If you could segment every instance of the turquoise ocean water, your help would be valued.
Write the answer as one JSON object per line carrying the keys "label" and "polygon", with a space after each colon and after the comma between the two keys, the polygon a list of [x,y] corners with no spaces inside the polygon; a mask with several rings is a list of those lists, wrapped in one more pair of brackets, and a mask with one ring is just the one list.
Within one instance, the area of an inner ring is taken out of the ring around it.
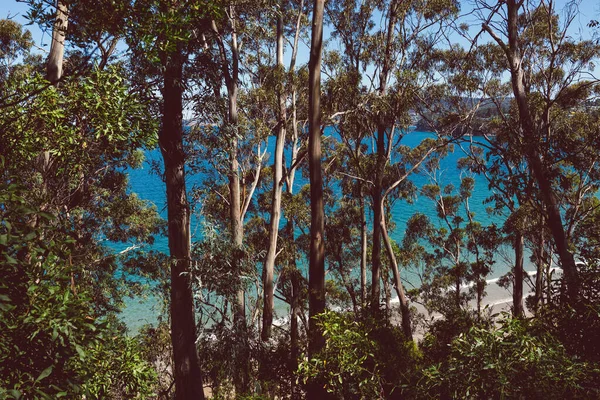
{"label": "turquoise ocean water", "polygon": [[[166,204],[165,187],[160,177],[151,171],[150,162],[154,160],[162,163],[162,158],[159,150],[155,149],[146,153],[147,161],[142,168],[129,171],[129,178],[132,192],[137,193],[139,197],[154,203],[162,216],[166,219]],[[408,219],[416,212],[423,213],[430,217],[433,222],[437,221],[435,204],[430,200],[421,196],[415,199],[412,204],[399,200],[394,202],[391,212],[392,219],[396,227],[394,231],[390,233],[391,238],[398,242],[402,240]],[[136,299],[130,299],[122,313],[122,317],[132,331],[136,331],[140,326],[146,323],[154,323],[158,312],[157,303],[153,298],[143,301]],[[486,209],[490,205],[483,202],[491,195],[487,182],[482,176],[474,175],[476,182],[472,197],[469,202],[470,208],[475,215],[475,219],[483,225],[494,223],[501,225],[505,217],[487,214]],[[456,187],[460,185],[461,173],[457,167],[458,160],[466,155],[458,146],[455,150],[442,160],[438,178],[441,185],[452,184]],[[495,258],[495,266],[488,279],[496,278],[509,271],[512,260],[509,249],[500,249]],[[401,143],[412,147],[418,145],[424,138],[433,137],[433,133],[412,131],[402,139]],[[402,277],[408,281],[408,286],[418,285],[418,271],[402,270]],[[152,249],[168,253],[167,237],[157,237]],[[197,218],[193,218],[191,230],[194,235],[192,241],[201,240],[199,234],[202,230],[201,223]],[[428,177],[423,175],[414,175],[410,178],[419,188],[430,182]],[[201,184],[202,176],[192,175],[187,177],[187,184],[188,190],[195,184]],[[296,192],[303,185],[307,183],[307,179],[298,175],[295,185]],[[271,137],[268,147],[269,154],[273,155],[274,141]],[[525,270],[532,270],[527,254]],[[331,128],[327,128],[324,135],[335,135]],[[265,164],[272,165],[272,159]]]}

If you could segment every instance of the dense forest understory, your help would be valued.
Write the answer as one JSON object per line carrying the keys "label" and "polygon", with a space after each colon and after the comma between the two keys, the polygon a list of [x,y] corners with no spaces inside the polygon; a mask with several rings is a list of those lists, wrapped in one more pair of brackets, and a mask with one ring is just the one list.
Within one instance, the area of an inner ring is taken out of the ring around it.
{"label": "dense forest understory", "polygon": [[[594,71],[600,60],[600,25],[583,2],[536,0],[410,0],[18,0],[22,15],[0,15],[0,122],[0,399],[600,399],[600,82]],[[165,204],[154,204],[132,191],[131,172],[145,165],[151,169],[164,194]],[[124,321],[124,305],[148,297],[157,300],[156,322],[133,331]],[[398,204],[417,204],[412,215],[398,215]],[[146,160],[154,152],[161,160]]]}

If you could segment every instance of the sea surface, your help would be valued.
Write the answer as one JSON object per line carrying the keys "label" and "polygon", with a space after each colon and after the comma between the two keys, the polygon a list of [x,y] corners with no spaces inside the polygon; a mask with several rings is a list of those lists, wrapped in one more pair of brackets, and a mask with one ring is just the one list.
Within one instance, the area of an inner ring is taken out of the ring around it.
{"label": "sea surface", "polygon": [[[158,209],[162,217],[166,219],[166,204],[165,185],[161,178],[151,167],[151,161],[163,162],[159,149],[146,152],[146,161],[142,168],[129,171],[131,190],[141,198],[152,202]],[[436,213],[435,202],[423,196],[419,196],[410,203],[400,200],[394,202],[391,211],[392,221],[396,228],[390,232],[391,238],[399,243],[403,237],[407,222],[411,216],[418,212],[427,215],[434,223],[439,222]],[[153,298],[145,299],[129,299],[121,315],[131,332],[135,332],[144,324],[156,322],[159,309],[157,301]],[[475,188],[469,202],[470,211],[474,213],[474,219],[485,226],[494,223],[501,226],[505,217],[500,215],[491,215],[485,210],[491,205],[484,202],[492,194],[484,177],[472,174],[475,180]],[[460,147],[455,146],[454,151],[442,160],[437,176],[438,182],[443,186],[451,184],[458,188],[465,173],[457,168],[457,161],[466,155]],[[510,250],[505,248],[498,251],[495,258],[495,264],[489,279],[494,279],[508,272],[513,261]],[[434,137],[434,133],[413,131],[404,136],[400,144],[414,147],[424,139]],[[409,269],[400,271],[408,287],[419,286],[419,271]],[[199,218],[195,217],[192,220],[192,242],[201,240],[202,225]],[[157,237],[152,249],[168,253],[167,237]],[[430,177],[423,175],[413,175],[410,179],[419,188],[431,182]],[[198,175],[188,175],[186,183],[188,190],[194,185],[201,185],[203,176]],[[267,149],[271,157],[265,164],[271,166],[275,139],[270,138]],[[297,174],[295,193],[303,185],[307,183],[307,179]],[[330,127],[325,130],[325,136],[335,140],[336,132]],[[525,259],[525,270],[533,269],[527,253]],[[114,250],[120,250],[117,245]],[[475,140],[484,140],[482,137]]]}

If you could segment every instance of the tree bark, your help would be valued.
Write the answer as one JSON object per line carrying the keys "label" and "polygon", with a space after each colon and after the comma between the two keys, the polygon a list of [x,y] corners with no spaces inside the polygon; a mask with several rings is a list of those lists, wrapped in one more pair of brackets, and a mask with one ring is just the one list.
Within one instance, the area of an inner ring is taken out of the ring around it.
{"label": "tree bark", "polygon": [[159,141],[164,162],[168,213],[168,240],[171,259],[171,332],[174,360],[175,398],[179,400],[190,399],[204,399],[202,377],[196,347],[196,325],[192,290],[188,272],[190,260],[190,221],[185,179],[185,156],[183,146],[182,100],[183,92],[183,69],[184,57],[180,48],[167,55],[163,76],[164,80],[162,128],[159,134]]}
{"label": "tree bark", "polygon": [[387,326],[389,324],[391,313],[391,291],[387,271],[386,272],[386,273],[382,275],[382,279],[384,287],[385,305],[385,316],[384,320]]}
{"label": "tree bark", "polygon": [[[285,93],[281,83],[278,94],[279,108],[278,134],[277,132],[273,176],[273,182],[271,212],[271,217],[269,229],[269,244],[264,267],[264,297],[263,326],[261,337],[263,341],[267,341],[271,335],[271,328],[273,319],[274,297],[274,289],[273,284],[274,268],[276,256],[281,207],[282,184],[283,168],[283,155],[285,142],[286,128],[286,116]],[[283,53],[284,46],[283,39],[283,8],[277,17],[277,66],[283,71]]]}
{"label": "tree bark", "polygon": [[[293,374],[298,368],[299,344],[298,316],[300,311],[300,271],[296,268],[295,259],[293,257],[292,264],[290,267],[292,292],[290,310],[290,370]],[[300,398],[300,394],[296,386],[295,379],[292,379],[291,388],[292,399],[296,399]],[[288,229],[291,234],[290,238],[293,238],[293,224],[290,219],[288,222]]]}
{"label": "tree bark", "polygon": [[388,256],[390,258],[392,270],[394,278],[394,286],[399,299],[402,318],[402,329],[406,339],[411,341],[413,340],[410,316],[410,309],[408,301],[406,297],[399,272],[397,260],[393,251],[392,245],[386,229],[385,221],[381,221],[381,229]]}
{"label": "tree bark", "polygon": [[68,24],[68,10],[66,5],[63,0],[56,0],[56,15],[52,33],[52,37],[49,55],[46,68],[46,77],[52,84],[56,84],[62,76],[65,41]]}
{"label": "tree bark", "polygon": [[[540,229],[537,252],[537,259],[535,289],[535,312],[537,313],[540,308],[543,304],[543,277],[545,272],[544,265],[544,246],[545,248],[544,230]],[[543,216],[541,219],[543,225]]]}
{"label": "tree bark", "polygon": [[524,248],[523,235],[519,232],[515,232],[514,246],[515,254],[515,262],[513,274],[513,316],[516,318],[524,318],[523,293],[523,288],[524,272],[523,268],[524,258],[524,254],[523,250]]}
{"label": "tree bark", "polygon": [[[312,24],[312,33],[309,64],[309,92],[308,96],[309,130],[309,144],[308,148],[310,189],[311,217],[309,267],[309,315],[308,354],[309,360],[320,352],[325,343],[323,334],[314,317],[325,311],[325,275],[324,260],[325,256],[324,235],[324,215],[323,182],[321,164],[321,120],[320,99],[323,22],[324,0],[314,0]],[[323,385],[318,380],[314,379],[307,384],[307,399],[321,399],[330,398]]]}
{"label": "tree bark", "polygon": [[360,201],[361,223],[361,265],[360,263],[361,279],[360,284],[361,306],[364,311],[367,299],[367,233],[367,225],[365,207],[364,199],[361,197]]}

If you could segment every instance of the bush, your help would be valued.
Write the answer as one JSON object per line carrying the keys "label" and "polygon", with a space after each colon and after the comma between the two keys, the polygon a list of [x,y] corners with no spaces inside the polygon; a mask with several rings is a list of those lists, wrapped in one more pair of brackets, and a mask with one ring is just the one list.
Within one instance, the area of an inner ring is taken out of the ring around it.
{"label": "bush", "polygon": [[318,379],[323,382],[328,392],[332,393],[339,397],[351,399],[357,398],[366,399],[382,398],[383,389],[380,373],[380,368],[375,356],[376,344],[369,336],[369,332],[364,324],[355,321],[343,314],[328,311],[315,317],[316,318],[326,340],[324,349],[312,359],[302,361],[299,367],[299,375],[306,382],[312,379]]}
{"label": "bush", "polygon": [[0,185],[0,398],[54,399],[63,397],[74,398],[85,394],[87,398],[141,398],[150,395],[155,376],[150,365],[141,359],[141,353],[134,340],[125,338],[103,318],[96,314],[90,297],[85,288],[75,286],[69,259],[71,243],[54,241],[47,223],[52,217],[30,208],[16,185]]}
{"label": "bush", "polygon": [[572,359],[558,340],[548,333],[537,335],[531,333],[527,322],[516,319],[506,319],[499,329],[493,330],[474,327],[466,334],[462,334],[452,341],[447,364],[438,363],[424,370],[422,379],[419,386],[422,398],[483,398],[487,399],[506,398],[537,398],[554,399],[577,398],[597,398],[600,392],[585,384],[592,377],[597,375],[597,371],[589,364]]}

